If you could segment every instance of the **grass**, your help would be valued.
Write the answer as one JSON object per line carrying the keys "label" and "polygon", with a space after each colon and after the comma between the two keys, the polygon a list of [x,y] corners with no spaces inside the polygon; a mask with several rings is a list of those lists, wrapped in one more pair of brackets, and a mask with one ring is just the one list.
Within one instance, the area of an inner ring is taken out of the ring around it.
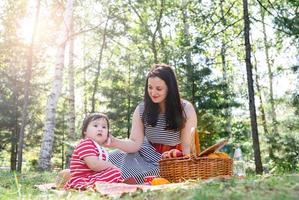
{"label": "grass", "polygon": [[[138,191],[134,193],[121,196],[122,199],[135,199],[139,200],[150,199],[168,200],[173,199],[195,200],[232,199],[247,199],[262,200],[267,199],[282,200],[289,200],[298,199],[299,195],[299,174],[281,174],[283,175],[252,176],[241,179],[234,178],[227,180],[217,180],[198,181],[190,182],[190,188],[183,188],[169,189],[157,191],[146,192]],[[102,196],[96,192],[87,192],[67,191],[69,192],[55,190],[49,191],[40,191],[33,186],[35,185],[53,182],[55,179],[56,173],[44,173],[32,172],[23,174],[19,174],[2,171],[0,171],[0,200],[21,199],[56,199],[76,199],[80,200],[91,199],[113,199],[110,197]]]}

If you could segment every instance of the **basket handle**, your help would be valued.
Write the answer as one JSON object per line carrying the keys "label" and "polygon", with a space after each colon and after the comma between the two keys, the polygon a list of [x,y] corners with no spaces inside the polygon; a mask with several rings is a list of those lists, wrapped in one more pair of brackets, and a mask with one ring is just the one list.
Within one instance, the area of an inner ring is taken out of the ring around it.
{"label": "basket handle", "polygon": [[199,137],[198,130],[196,128],[192,128],[191,131],[191,135],[190,150],[190,154],[196,157],[197,156],[200,154],[200,148]]}

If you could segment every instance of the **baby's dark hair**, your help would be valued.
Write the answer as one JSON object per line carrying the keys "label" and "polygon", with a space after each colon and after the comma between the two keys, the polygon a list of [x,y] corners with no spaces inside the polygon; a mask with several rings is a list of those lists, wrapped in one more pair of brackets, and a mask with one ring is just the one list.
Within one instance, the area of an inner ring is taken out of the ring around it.
{"label": "baby's dark hair", "polygon": [[108,129],[108,137],[109,135],[109,120],[108,116],[102,113],[92,113],[88,115],[87,115],[83,121],[82,129],[81,134],[82,134],[82,138],[86,137],[85,136],[84,132],[85,132],[90,122],[91,122],[98,119],[103,118],[107,121]]}

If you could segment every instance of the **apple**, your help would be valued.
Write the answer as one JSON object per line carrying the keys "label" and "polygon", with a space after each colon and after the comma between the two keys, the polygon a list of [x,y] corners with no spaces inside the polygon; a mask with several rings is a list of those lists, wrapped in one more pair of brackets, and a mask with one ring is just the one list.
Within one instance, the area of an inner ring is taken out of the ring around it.
{"label": "apple", "polygon": [[166,151],[162,153],[161,157],[162,159],[169,158],[170,158],[170,156],[169,151]]}
{"label": "apple", "polygon": [[182,157],[183,155],[183,154],[180,150],[176,149],[173,149],[169,151],[169,154],[171,158],[173,158]]}

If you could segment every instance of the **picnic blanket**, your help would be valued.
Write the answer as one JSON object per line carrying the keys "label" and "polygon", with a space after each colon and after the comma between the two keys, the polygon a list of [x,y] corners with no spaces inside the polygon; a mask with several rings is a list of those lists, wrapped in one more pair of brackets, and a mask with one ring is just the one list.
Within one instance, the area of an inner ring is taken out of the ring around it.
{"label": "picnic blanket", "polygon": [[[140,185],[136,184],[116,183],[96,182],[95,185],[94,191],[106,196],[113,197],[118,197],[128,193],[133,193],[137,191],[142,191],[144,192],[157,190],[172,189],[180,188],[181,189],[191,189],[198,185],[193,183],[198,183],[198,180],[186,180],[185,182],[177,183],[172,183],[160,185]],[[68,192],[62,189],[64,188],[58,188],[55,183],[46,183],[48,184],[36,185],[34,186],[41,191],[50,191],[52,190],[58,192]],[[215,177],[205,180],[201,180],[201,183],[208,183],[216,180],[220,180],[224,181],[233,178],[230,176],[217,176],[219,177]],[[86,190],[89,191],[91,190]]]}
{"label": "picnic blanket", "polygon": [[[112,183],[96,182],[95,185],[95,191],[100,193],[101,195],[112,196],[110,197],[116,196],[120,196],[127,193],[132,193],[138,191],[138,190],[146,192],[148,191],[161,190],[169,188],[189,188],[193,185],[188,182],[178,183],[173,183],[161,185],[152,186],[152,185],[136,185],[121,183]],[[59,190],[63,190],[56,187],[55,183],[46,183],[48,184],[36,185],[34,186],[41,191]]]}

